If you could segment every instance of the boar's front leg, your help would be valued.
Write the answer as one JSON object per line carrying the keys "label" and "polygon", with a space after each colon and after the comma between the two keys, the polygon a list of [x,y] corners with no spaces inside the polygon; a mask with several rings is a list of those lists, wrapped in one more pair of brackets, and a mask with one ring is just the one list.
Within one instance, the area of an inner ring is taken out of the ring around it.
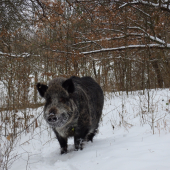
{"label": "boar's front leg", "polygon": [[83,148],[83,139],[76,136],[74,138],[75,151],[78,151],[79,149],[82,150]]}
{"label": "boar's front leg", "polygon": [[88,129],[86,128],[81,128],[77,130],[76,130],[74,138],[74,142],[75,148],[76,151],[80,149],[81,151],[83,148],[83,143],[85,139],[88,132]]}
{"label": "boar's front leg", "polygon": [[59,142],[61,149],[61,154],[67,153],[67,138],[65,138],[59,135],[59,134],[54,128],[53,130]]}

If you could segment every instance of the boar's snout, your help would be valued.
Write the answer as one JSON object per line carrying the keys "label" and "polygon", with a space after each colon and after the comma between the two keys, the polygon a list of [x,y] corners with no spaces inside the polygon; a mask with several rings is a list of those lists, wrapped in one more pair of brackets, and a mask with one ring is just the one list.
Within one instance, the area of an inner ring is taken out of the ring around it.
{"label": "boar's snout", "polygon": [[57,117],[54,115],[50,115],[48,118],[48,122],[56,122],[57,121]]}
{"label": "boar's snout", "polygon": [[49,111],[49,115],[47,119],[49,123],[50,122],[55,122],[59,119],[56,117],[57,111],[57,109],[53,108],[52,107]]}

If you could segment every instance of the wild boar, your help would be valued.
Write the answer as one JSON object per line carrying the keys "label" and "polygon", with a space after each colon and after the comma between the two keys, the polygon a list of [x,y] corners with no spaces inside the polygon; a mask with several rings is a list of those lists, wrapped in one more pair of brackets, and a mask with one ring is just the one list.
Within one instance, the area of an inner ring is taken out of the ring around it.
{"label": "wild boar", "polygon": [[48,86],[40,83],[37,83],[36,87],[41,97],[45,98],[46,102],[44,108],[44,117],[47,122],[53,130],[58,140],[61,147],[61,154],[67,153],[67,141],[69,137],[74,137],[75,150],[83,150],[83,141],[93,141],[93,137],[94,137],[97,131],[102,113],[103,106],[104,102],[104,97],[103,92],[101,88],[95,81],[95,80],[90,77],[84,77],[80,78],[80,77],[73,76],[68,79],[62,77],[53,79],[49,82]]}

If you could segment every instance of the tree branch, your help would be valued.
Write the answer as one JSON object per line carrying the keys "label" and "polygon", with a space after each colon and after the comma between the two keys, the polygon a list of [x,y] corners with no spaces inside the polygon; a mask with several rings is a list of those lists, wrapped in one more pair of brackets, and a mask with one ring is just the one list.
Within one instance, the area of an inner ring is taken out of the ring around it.
{"label": "tree branch", "polygon": [[170,50],[170,44],[167,44],[167,46],[165,46],[157,44],[148,44],[146,45],[131,45],[118,47],[112,48],[105,48],[98,50],[91,51],[85,52],[81,52],[81,54],[86,55],[92,54],[105,52],[116,51],[121,51],[127,49],[144,49],[148,48],[163,49]]}

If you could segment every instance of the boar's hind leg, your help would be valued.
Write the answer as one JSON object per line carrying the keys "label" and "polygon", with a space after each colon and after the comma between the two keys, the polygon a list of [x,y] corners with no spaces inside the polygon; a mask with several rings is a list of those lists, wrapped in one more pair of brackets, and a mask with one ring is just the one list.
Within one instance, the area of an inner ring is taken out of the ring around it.
{"label": "boar's hind leg", "polygon": [[61,154],[67,153],[67,138],[63,138],[63,137],[59,135],[55,129],[53,129],[54,132],[59,142],[61,149]]}
{"label": "boar's hind leg", "polygon": [[93,137],[96,135],[97,131],[97,127],[95,130],[87,135],[87,141],[89,141],[93,142]]}

